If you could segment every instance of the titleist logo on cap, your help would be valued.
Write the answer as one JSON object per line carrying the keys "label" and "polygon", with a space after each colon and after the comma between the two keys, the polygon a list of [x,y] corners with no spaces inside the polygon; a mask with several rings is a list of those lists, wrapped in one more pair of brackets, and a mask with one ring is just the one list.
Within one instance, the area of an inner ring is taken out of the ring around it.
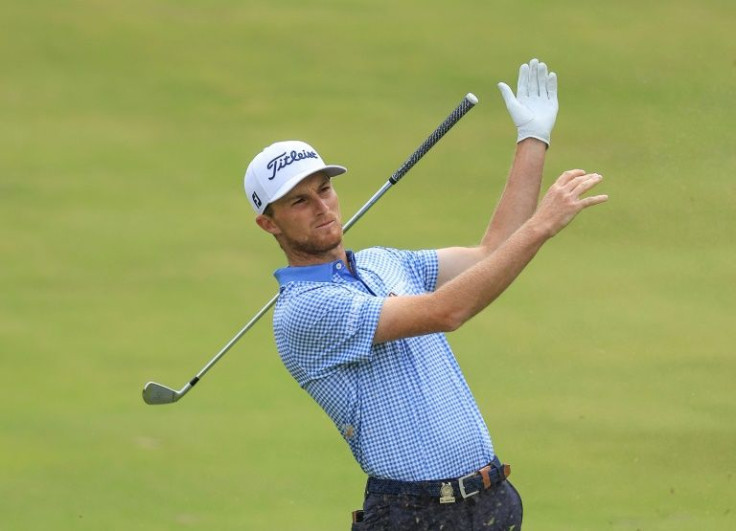
{"label": "titleist logo on cap", "polygon": [[284,152],[270,160],[267,165],[267,169],[272,170],[272,173],[268,180],[272,180],[276,177],[277,172],[295,162],[309,158],[313,158],[318,159],[319,157],[315,151],[302,150],[301,153],[293,149],[290,153]]}
{"label": "titleist logo on cap", "polygon": [[263,214],[268,205],[280,199],[302,180],[320,171],[331,178],[346,172],[346,168],[339,165],[326,165],[316,150],[310,145],[302,141],[288,140],[274,143],[268,146],[255,156],[248,166],[244,178],[244,188],[251,205],[257,214]]}

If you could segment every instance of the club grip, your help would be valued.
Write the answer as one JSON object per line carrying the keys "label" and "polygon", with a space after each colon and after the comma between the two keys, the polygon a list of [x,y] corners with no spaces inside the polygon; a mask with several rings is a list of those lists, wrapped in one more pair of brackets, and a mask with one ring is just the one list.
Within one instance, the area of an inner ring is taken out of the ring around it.
{"label": "club grip", "polygon": [[476,96],[469,92],[454,110],[429,136],[396,171],[388,180],[394,185],[435,145],[465,114],[474,107],[478,100]]}

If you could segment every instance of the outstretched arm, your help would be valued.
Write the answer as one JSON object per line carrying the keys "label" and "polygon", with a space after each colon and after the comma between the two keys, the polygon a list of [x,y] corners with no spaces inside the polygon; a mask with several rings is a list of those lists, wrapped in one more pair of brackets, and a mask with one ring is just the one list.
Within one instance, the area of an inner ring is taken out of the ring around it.
{"label": "outstretched arm", "polygon": [[535,255],[542,245],[571,222],[582,209],[607,201],[607,195],[580,197],[603,179],[599,174],[588,174],[581,170],[571,170],[562,174],[546,194],[532,217],[503,242],[495,252],[491,253],[432,293],[412,296],[389,297],[384,300],[373,342],[376,343],[431,333],[451,331],[456,329],[491,303],[511,284]]}
{"label": "outstretched arm", "polygon": [[498,84],[508,110],[517,129],[517,148],[505,188],[480,244],[476,247],[456,247],[439,250],[440,265],[439,286],[461,273],[495,250],[535,212],[539,195],[545,156],[558,110],[556,73],[549,73],[545,64],[535,59],[520,66],[516,96],[504,82]]}

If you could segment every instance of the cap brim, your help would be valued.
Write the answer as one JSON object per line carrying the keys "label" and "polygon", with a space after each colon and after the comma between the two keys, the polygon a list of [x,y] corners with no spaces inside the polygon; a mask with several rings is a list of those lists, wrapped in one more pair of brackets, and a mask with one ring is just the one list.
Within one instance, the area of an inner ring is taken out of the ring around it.
{"label": "cap brim", "polygon": [[300,182],[304,179],[316,173],[324,173],[329,177],[334,177],[347,172],[345,167],[337,165],[326,165],[317,169],[310,169],[310,170],[296,175],[283,184],[275,194],[271,198],[269,204],[276,201],[284,196]]}

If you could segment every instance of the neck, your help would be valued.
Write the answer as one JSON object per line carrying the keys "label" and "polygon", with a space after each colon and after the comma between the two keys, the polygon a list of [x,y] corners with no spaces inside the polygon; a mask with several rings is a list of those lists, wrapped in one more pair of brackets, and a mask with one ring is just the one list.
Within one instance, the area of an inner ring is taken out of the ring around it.
{"label": "neck", "polygon": [[291,250],[287,253],[287,263],[292,267],[315,265],[333,262],[337,260],[341,260],[346,264],[348,263],[346,251],[341,243],[340,245],[330,250],[319,253],[311,253],[301,252],[297,250]]}

